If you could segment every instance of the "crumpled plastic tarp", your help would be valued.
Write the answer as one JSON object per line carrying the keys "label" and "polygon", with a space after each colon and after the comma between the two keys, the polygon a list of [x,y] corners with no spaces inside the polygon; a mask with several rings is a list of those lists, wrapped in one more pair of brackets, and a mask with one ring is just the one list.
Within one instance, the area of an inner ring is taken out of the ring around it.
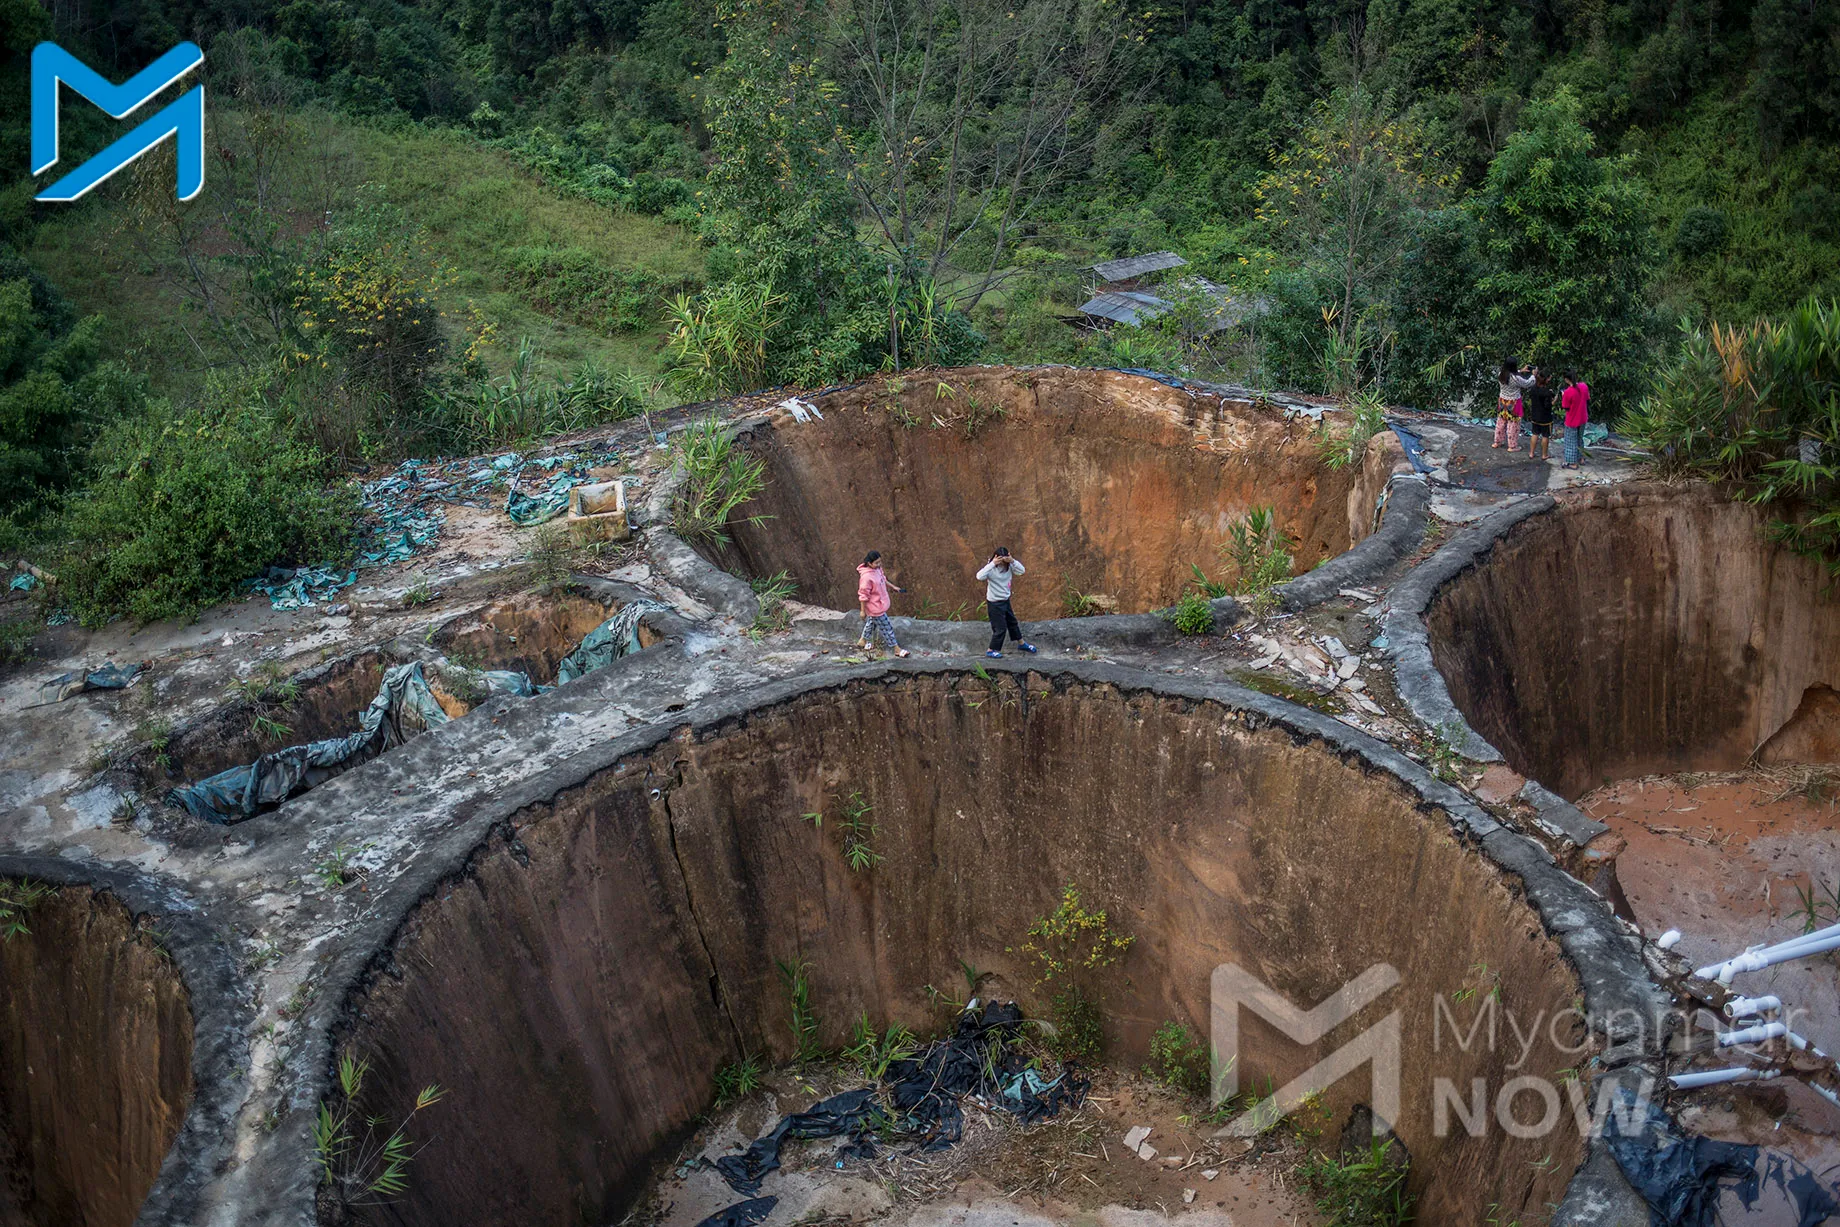
{"label": "crumpled plastic tarp", "polygon": [[270,568],[264,576],[248,582],[251,590],[268,595],[275,610],[293,610],[314,604],[316,600],[329,601],[339,590],[356,582],[356,571],[344,571],[321,567]]}
{"label": "crumpled plastic tarp", "polygon": [[[1652,1227],[1717,1227],[1720,1181],[1734,1179],[1736,1192],[1747,1207],[1755,1200],[1757,1189],[1756,1167],[1758,1147],[1720,1142],[1697,1136],[1681,1136],[1657,1104],[1647,1101],[1645,1119],[1635,1135],[1622,1135],[1615,1109],[1606,1116],[1603,1139],[1627,1179],[1649,1204]],[[1633,1092],[1623,1087],[1618,1090],[1625,1110],[1635,1103]]]}
{"label": "crumpled plastic tarp", "polygon": [[[463,458],[446,461],[415,459],[403,460],[389,475],[361,484],[364,522],[355,569],[339,572],[321,564],[292,571],[277,568],[251,585],[269,595],[276,610],[307,607],[355,581],[356,572],[403,561],[434,546],[443,531],[449,505],[488,508],[498,501],[498,491],[508,486],[506,512],[521,526],[543,523],[567,508],[569,488],[590,481],[589,469],[618,461],[619,453],[590,449],[531,459],[514,452],[490,458]],[[553,473],[543,491],[533,496],[516,488],[526,473]],[[301,573],[348,576],[330,589],[322,580],[297,589],[290,582]]]}
{"label": "crumpled plastic tarp", "polygon": [[45,701],[61,701],[90,690],[111,690],[126,688],[146,667],[141,663],[108,665],[91,670],[61,674],[41,684],[39,688],[41,694],[55,691],[54,698]]}
{"label": "crumpled plastic tarp", "polygon": [[1431,473],[1434,467],[1425,459],[1422,437],[1396,422],[1390,422],[1390,427],[1400,442],[1415,472],[1422,473]]}
{"label": "crumpled plastic tarp", "polygon": [[1055,1080],[1045,1080],[1028,1068],[1028,1060],[1012,1047],[1021,1030],[1023,1015],[1017,1005],[973,1002],[960,1016],[953,1036],[935,1042],[915,1057],[889,1063],[882,1088],[869,1087],[830,1096],[803,1112],[786,1116],[741,1154],[718,1158],[713,1165],[734,1190],[750,1198],[759,1192],[761,1179],[779,1167],[780,1150],[786,1140],[849,1136],[850,1141],[839,1153],[847,1157],[873,1158],[876,1134],[897,1134],[928,1152],[947,1148],[963,1137],[962,1095],[975,1094],[1012,1112],[1025,1123],[1056,1115],[1062,1106],[1080,1104],[1089,1085],[1069,1063]]}
{"label": "crumpled plastic tarp", "polygon": [[394,666],[385,672],[379,691],[361,715],[359,729],[349,735],[289,747],[260,756],[254,763],[226,770],[194,784],[173,788],[166,800],[207,822],[229,825],[255,815],[263,807],[280,803],[302,787],[311,787],[342,771],[449,719],[431,691],[420,662]]}
{"label": "crumpled plastic tarp", "polygon": [[514,489],[507,493],[506,511],[511,520],[520,527],[537,526],[564,513],[569,505],[569,490],[588,481],[587,476],[562,473],[552,478],[547,486],[533,494]]}
{"label": "crumpled plastic tarp", "polygon": [[656,601],[640,598],[625,605],[613,616],[583,638],[579,645],[558,666],[557,685],[564,684],[626,655],[639,651],[641,646],[638,633],[640,620],[645,613],[667,611],[671,607]]}
{"label": "crumpled plastic tarp", "polygon": [[[508,670],[467,670],[479,679],[490,692],[511,695],[515,697],[532,697],[547,688],[535,685],[527,675],[521,672]],[[448,669],[455,668],[449,664]]]}
{"label": "crumpled plastic tarp", "polygon": [[734,1204],[702,1220],[696,1227],[750,1227],[766,1218],[777,1204],[779,1198],[770,1196],[762,1198],[754,1198]]}
{"label": "crumpled plastic tarp", "polygon": [[21,572],[13,577],[9,585],[10,590],[21,591],[29,591],[38,586],[39,582],[35,576],[28,572]]}

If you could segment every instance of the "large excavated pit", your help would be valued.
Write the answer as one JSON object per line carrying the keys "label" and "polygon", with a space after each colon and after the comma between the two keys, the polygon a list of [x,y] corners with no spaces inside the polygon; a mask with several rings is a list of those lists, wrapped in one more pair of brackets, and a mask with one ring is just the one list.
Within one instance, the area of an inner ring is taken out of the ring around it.
{"label": "large excavated pit", "polygon": [[823,416],[800,421],[784,409],[741,430],[740,443],[766,463],[767,487],[730,516],[728,547],[703,547],[715,563],[752,580],[785,571],[797,582],[799,600],[836,609],[856,609],[857,564],[869,548],[884,553],[891,578],[910,592],[896,600],[896,613],[926,618],[974,618],[985,593],[973,575],[997,546],[1007,546],[1029,569],[1012,599],[1022,619],[1061,617],[1072,593],[1095,598],[1105,612],[1143,613],[1172,605],[1194,579],[1194,566],[1218,579],[1230,524],[1255,507],[1269,506],[1290,542],[1298,574],[1367,537],[1395,458],[1380,445],[1341,470],[1324,464],[1314,422],[1268,404],[1201,394],[1122,372],[1053,368],[967,368],[875,380],[814,399]]}
{"label": "large excavated pit", "polygon": [[[466,670],[506,670],[524,673],[537,686],[554,685],[559,665],[581,640],[625,605],[625,599],[603,582],[512,594],[441,623],[423,640],[365,647],[284,679],[278,677],[173,730],[169,736],[142,756],[168,778],[192,783],[286,746],[351,734],[392,666],[423,658],[435,696],[451,719],[466,715],[477,687],[467,687]],[[637,629],[641,648],[653,646],[664,637],[642,621]]]}
{"label": "large excavated pit", "polygon": [[1553,510],[1523,520],[1440,590],[1426,613],[1432,656],[1459,711],[1518,770],[1571,800],[1611,780],[1652,774],[1739,769],[1754,757],[1764,762],[1840,762],[1840,596],[1817,563],[1775,546],[1766,538],[1766,513],[1705,488],[1632,485],[1561,498]]}
{"label": "large excavated pit", "polygon": [[[555,683],[560,662],[576,649],[582,639],[626,604],[610,592],[564,588],[555,591],[524,593],[498,601],[475,613],[450,621],[435,632],[430,641],[449,661],[475,668],[519,671],[541,686]],[[637,630],[641,649],[656,645],[664,636],[642,621]]]}
{"label": "large excavated pit", "polygon": [[10,900],[30,900],[21,917],[28,931],[0,937],[0,1223],[8,1227],[129,1227],[152,1187],[193,1098],[193,1018],[188,994],[176,966],[113,896],[79,887],[56,889],[0,880]]}
{"label": "large excavated pit", "polygon": [[[1101,986],[1111,1060],[1134,1069],[1167,1019],[1208,1034],[1211,977],[1235,964],[1307,1010],[1379,963],[1397,969],[1401,985],[1311,1045],[1297,1046],[1253,1014],[1241,1012],[1241,1085],[1282,1084],[1397,1009],[1402,1033],[1399,1136],[1410,1152],[1422,1223],[1505,1221],[1561,1201],[1583,1148],[1572,1128],[1535,1138],[1434,1128],[1433,1076],[1496,1090],[1517,1072],[1557,1076],[1584,1057],[1576,1016],[1581,981],[1529,905],[1522,879],[1504,873],[1417,790],[1360,757],[1315,717],[1242,690],[1167,695],[1079,673],[974,675],[928,667],[820,684],[783,684],[682,729],[635,735],[499,825],[464,866],[414,908],[348,1010],[344,1049],[373,1063],[362,1108],[395,1118],[429,1082],[449,1089],[429,1115],[408,1192],[387,1211],[393,1224],[614,1222],[712,1101],[715,1071],[745,1054],[786,1060],[794,1050],[777,960],[806,962],[822,1046],[842,1046],[857,1015],[933,1033],[947,1021],[926,987],[960,982],[961,961],[1017,986],[1032,1014],[1025,935],[1070,883],[1135,944]],[[1530,1051],[1433,1039],[1438,1001],[1464,1023],[1487,1001],[1541,1024]],[[878,864],[852,871],[839,843],[844,808],[868,806]],[[1336,1128],[1369,1093],[1361,1076],[1341,1079],[1326,1095]]]}

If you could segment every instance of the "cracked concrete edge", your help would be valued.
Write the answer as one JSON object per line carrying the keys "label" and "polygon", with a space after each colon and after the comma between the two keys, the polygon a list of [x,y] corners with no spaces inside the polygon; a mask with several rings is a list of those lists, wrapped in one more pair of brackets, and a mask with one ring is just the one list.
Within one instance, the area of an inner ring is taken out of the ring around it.
{"label": "cracked concrete edge", "polygon": [[1553,509],[1557,503],[1547,494],[1526,498],[1487,516],[1453,538],[1405,576],[1388,592],[1381,624],[1394,665],[1396,690],[1416,718],[1429,728],[1440,730],[1455,751],[1476,762],[1503,762],[1503,755],[1471,727],[1450,698],[1448,687],[1433,662],[1425,616],[1440,589],[1464,570],[1479,563],[1508,531],[1533,516]]}
{"label": "cracked concrete edge", "polygon": [[[1601,1135],[1605,1117],[1593,1117],[1591,1136],[1586,1141],[1586,1159],[1574,1176],[1564,1200],[1555,1208],[1549,1227],[1650,1227],[1653,1218],[1644,1196],[1630,1183]],[[1660,1066],[1649,1060],[1602,1072],[1590,1081],[1593,1107],[1614,1103],[1613,1097],[1625,1091],[1646,1103],[1660,1083]],[[1653,1139],[1645,1130],[1642,1137]]]}
{"label": "cracked concrete edge", "polygon": [[[705,559],[671,528],[672,506],[683,479],[673,463],[659,478],[647,500],[641,532],[654,568],[672,583],[717,613],[750,627],[760,615],[759,599],[751,586]],[[729,423],[724,430],[732,440],[747,427],[748,418]]]}
{"label": "cracked concrete edge", "polygon": [[[1031,643],[1068,650],[1085,647],[1146,646],[1171,642],[1179,636],[1172,624],[1158,613],[1057,619],[1023,622],[1023,629]],[[903,647],[978,656],[987,648],[991,632],[986,622],[930,620],[895,616],[891,620],[898,640]],[[794,618],[793,628],[806,635],[836,642],[856,642],[861,638],[861,615],[849,612],[843,616]],[[1235,624],[1241,616],[1240,606],[1229,597],[1214,602],[1217,631]]]}
{"label": "cracked concrete edge", "polygon": [[1592,818],[1536,781],[1528,780],[1518,793],[1519,798],[1534,808],[1536,821],[1549,833],[1581,848],[1610,829],[1607,824]]}
{"label": "cracked concrete edge", "polygon": [[1311,571],[1277,587],[1284,609],[1290,613],[1305,610],[1336,596],[1340,590],[1378,578],[1412,552],[1423,538],[1430,516],[1431,490],[1425,478],[1416,474],[1397,474],[1389,480],[1387,499],[1379,527],[1347,551]]}
{"label": "cracked concrete edge", "polygon": [[[444,836],[425,845],[413,864],[384,890],[369,913],[348,929],[301,1024],[309,1037],[288,1058],[293,1087],[289,1116],[258,1155],[236,1174],[239,1194],[220,1201],[213,1223],[306,1225],[314,1223],[311,1113],[330,1087],[334,1052],[356,1002],[377,975],[388,973],[398,935],[419,906],[458,879],[520,811],[548,802],[626,760],[680,736],[706,737],[757,712],[812,694],[868,683],[897,683],[906,678],[968,673],[971,661],[896,662],[824,670],[731,692],[585,749],[549,770],[460,810]],[[1668,998],[1646,973],[1638,943],[1599,896],[1562,870],[1534,841],[1504,828],[1462,792],[1438,780],[1394,748],[1327,716],[1230,683],[1171,678],[1124,666],[1097,663],[1006,661],[986,666],[987,672],[1026,678],[1029,674],[1219,705],[1241,713],[1252,727],[1276,726],[1393,777],[1417,794],[1426,812],[1441,812],[1454,832],[1505,873],[1519,879],[1527,897],[1581,980],[1587,1019],[1599,1033],[1622,1037],[1626,1051],[1657,1052]],[[1600,1196],[1602,1182],[1596,1175],[1569,1191],[1561,1209],[1580,1198]],[[548,694],[522,704],[526,708],[565,700]]]}
{"label": "cracked concrete edge", "polygon": [[252,1002],[229,945],[201,905],[177,883],[125,866],[82,862],[58,856],[0,853],[0,878],[20,878],[112,895],[136,918],[154,917],[158,945],[174,960],[186,989],[193,1025],[192,1098],[178,1132],[163,1161],[158,1177],[135,1219],[135,1227],[184,1227],[195,1222],[201,1193],[227,1159],[234,1139],[234,1123],[245,1098]]}
{"label": "cracked concrete edge", "polygon": [[[1451,699],[1447,685],[1433,660],[1425,617],[1440,590],[1469,568],[1481,564],[1507,534],[1533,517],[1553,511],[1559,505],[1551,495],[1538,495],[1521,500],[1486,516],[1445,544],[1395,585],[1387,595],[1381,626],[1394,664],[1394,679],[1398,694],[1419,721],[1442,734],[1456,752],[1476,762],[1504,762],[1506,757],[1474,729]],[[1553,837],[1582,848],[1609,829],[1535,781],[1529,780],[1518,795],[1536,811],[1536,821]]]}
{"label": "cracked concrete edge", "polygon": [[[1430,493],[1427,482],[1413,474],[1394,475],[1380,527],[1347,551],[1311,571],[1275,588],[1285,612],[1301,612],[1335,597],[1341,589],[1377,578],[1409,554],[1422,537],[1429,519]],[[1147,646],[1179,640],[1170,608],[1149,613],[1030,621],[1024,627],[1031,641],[1056,648]],[[983,650],[989,639],[983,623],[896,617],[891,619],[900,645],[936,651],[967,653]],[[791,625],[803,634],[838,642],[860,639],[861,614],[839,610],[841,617],[799,617]],[[1244,619],[1246,610],[1234,597],[1221,597],[1209,602],[1214,618],[1214,633],[1225,633]],[[668,542],[673,554],[683,541],[663,528],[654,528],[648,539]],[[656,493],[648,517],[655,519],[669,507],[670,492]],[[742,583],[692,552],[698,564],[735,584]],[[760,425],[754,421],[737,425],[737,433]],[[699,595],[687,582],[677,578],[679,585]]]}

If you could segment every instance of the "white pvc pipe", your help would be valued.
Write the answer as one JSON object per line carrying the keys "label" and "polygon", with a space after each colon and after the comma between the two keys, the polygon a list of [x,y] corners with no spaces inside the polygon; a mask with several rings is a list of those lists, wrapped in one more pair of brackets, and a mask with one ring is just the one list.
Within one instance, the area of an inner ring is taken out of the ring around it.
{"label": "white pvc pipe", "polygon": [[1761,953],[1770,956],[1779,955],[1814,947],[1840,937],[1840,933],[1823,930],[1790,939],[1765,948]]}
{"label": "white pvc pipe", "polygon": [[1792,1031],[1787,1031],[1784,1037],[1792,1046],[1800,1050],[1807,1051],[1820,1058],[1826,1059],[1826,1054],[1821,1050],[1813,1046],[1807,1039]]}
{"label": "white pvc pipe", "polygon": [[1659,937],[1656,944],[1661,950],[1669,950],[1682,939],[1682,933],[1677,929],[1670,929]]}
{"label": "white pvc pipe", "polygon": [[1722,964],[1700,969],[1699,975],[1703,978],[1715,978],[1721,985],[1728,985],[1734,975],[1763,969],[1779,963],[1813,956],[1840,948],[1840,935],[1834,935],[1804,944],[1782,947],[1772,950],[1747,951]]}
{"label": "white pvc pipe", "polygon": [[1742,1029],[1717,1035],[1717,1046],[1724,1047],[1758,1043],[1783,1037],[1788,1034],[1788,1027],[1783,1022],[1767,1022]]}
{"label": "white pvc pipe", "polygon": [[1759,1070],[1746,1067],[1730,1067],[1722,1069],[1669,1076],[1669,1080],[1677,1088],[1684,1089],[1717,1084],[1757,1080],[1768,1080],[1780,1076],[1777,1070]]}
{"label": "white pvc pipe", "polygon": [[1702,979],[1717,977],[1724,966],[1734,963],[1750,954],[1771,955],[1783,950],[1840,936],[1840,923],[1791,938],[1781,942],[1749,948],[1740,954],[1698,969],[1695,975]]}
{"label": "white pvc pipe", "polygon": [[1730,1019],[1737,1019],[1755,1017],[1767,1012],[1781,1010],[1781,1001],[1776,995],[1754,997],[1735,997],[1728,1000],[1723,1007],[1723,1014]]}

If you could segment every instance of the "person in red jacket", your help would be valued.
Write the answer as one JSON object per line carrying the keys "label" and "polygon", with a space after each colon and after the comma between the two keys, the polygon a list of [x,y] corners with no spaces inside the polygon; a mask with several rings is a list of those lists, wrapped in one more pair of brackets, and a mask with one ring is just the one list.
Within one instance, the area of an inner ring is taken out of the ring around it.
{"label": "person in red jacket", "polygon": [[[871,646],[872,637],[877,634],[887,646],[893,649],[897,657],[906,658],[911,653],[899,646],[888,613],[891,606],[890,585],[884,572],[879,551],[871,549],[857,568],[859,576],[858,594],[862,625],[859,647],[865,649]],[[893,592],[905,592],[902,588],[892,587]]]}
{"label": "person in red jacket", "polygon": [[1572,371],[1566,370],[1562,377],[1562,390],[1560,400],[1564,415],[1563,420],[1564,438],[1563,455],[1564,459],[1563,468],[1576,469],[1580,467],[1582,455],[1582,436],[1589,419],[1589,389],[1587,383],[1577,379]]}

